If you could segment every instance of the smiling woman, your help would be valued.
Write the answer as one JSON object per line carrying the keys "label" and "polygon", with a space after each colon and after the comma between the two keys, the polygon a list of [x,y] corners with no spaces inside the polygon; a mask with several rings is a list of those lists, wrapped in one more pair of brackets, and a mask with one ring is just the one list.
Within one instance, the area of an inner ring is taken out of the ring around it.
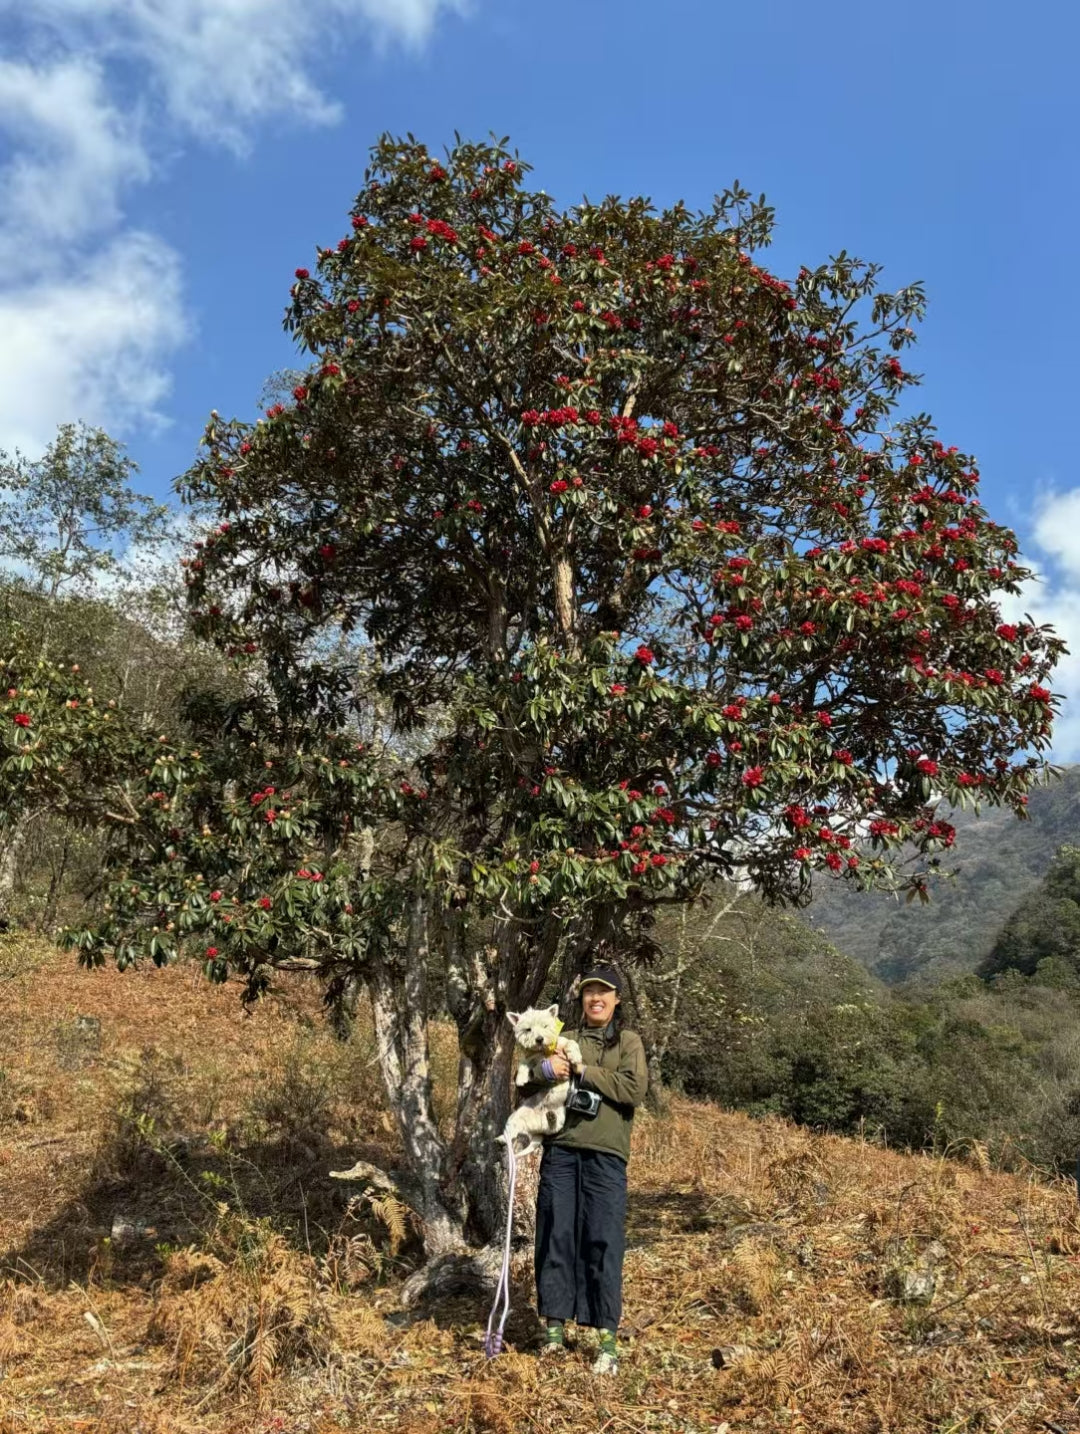
{"label": "smiling woman", "polygon": [[[546,1325],[544,1354],[564,1351],[566,1319],[599,1330],[599,1350],[592,1370],[600,1375],[617,1373],[616,1333],[621,1315],[628,1167],[633,1110],[644,1100],[648,1084],[645,1052],[639,1036],[623,1027],[621,1008],[622,980],[614,966],[595,965],[586,972],[579,984],[581,1022],[570,1038],[579,1044],[585,1064],[580,1080],[583,1092],[595,1092],[599,1098],[598,1109],[584,1102],[575,1110],[572,1094],[564,1128],[544,1143],[537,1203],[535,1266],[539,1312]],[[537,1082],[566,1080],[571,1074],[566,1056],[556,1055],[533,1062]]]}

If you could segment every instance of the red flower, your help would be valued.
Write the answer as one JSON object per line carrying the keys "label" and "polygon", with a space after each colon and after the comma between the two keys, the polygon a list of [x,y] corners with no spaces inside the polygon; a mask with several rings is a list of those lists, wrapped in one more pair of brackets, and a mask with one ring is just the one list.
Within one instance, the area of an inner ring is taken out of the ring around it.
{"label": "red flower", "polygon": [[939,768],[937,762],[927,758],[922,758],[916,764],[918,771],[926,775],[931,776],[937,775]]}
{"label": "red flower", "polygon": [[713,751],[707,754],[705,759],[707,767],[716,768],[721,764],[722,760],[720,753]]}
{"label": "red flower", "polygon": [[838,749],[833,754],[835,760],[846,766],[851,766],[853,759],[852,753],[847,749]]}
{"label": "red flower", "polygon": [[320,546],[318,551],[323,560],[328,563],[333,562],[336,556],[336,549],[334,545],[328,543]]}
{"label": "red flower", "polygon": [[211,959],[217,957],[218,953],[218,948],[214,946],[208,946],[205,953],[206,957]]}
{"label": "red flower", "polygon": [[755,788],[761,784],[764,774],[764,769],[760,766],[754,766],[743,772],[741,780],[743,784],[750,788]]}
{"label": "red flower", "polygon": [[272,899],[268,896],[265,895],[258,899],[257,905],[262,909],[269,911],[272,907]]}
{"label": "red flower", "polygon": [[839,871],[843,864],[843,860],[837,852],[829,852],[825,859],[826,864],[832,871]]}
{"label": "red flower", "polygon": [[640,875],[644,873],[647,869],[647,863],[644,861],[639,861],[633,865],[632,870],[633,874]]}
{"label": "red flower", "polygon": [[569,484],[566,480],[560,479],[552,482],[549,486],[549,491],[556,494],[560,494],[568,489]]}
{"label": "red flower", "polygon": [[619,695],[625,693],[627,689],[624,684],[614,683],[610,685],[610,693],[614,695]]}
{"label": "red flower", "polygon": [[585,421],[591,426],[596,426],[601,423],[602,417],[601,412],[595,409],[590,409],[585,414]]}
{"label": "red flower", "polygon": [[13,718],[14,724],[27,729],[31,724],[31,717],[25,713],[16,713]]}
{"label": "red flower", "polygon": [[793,858],[801,862],[807,860],[811,855],[811,850],[803,845],[795,849],[793,853]]}
{"label": "red flower", "polygon": [[295,277],[299,280],[304,280],[310,277],[308,269],[304,268],[297,268],[295,271]]}
{"label": "red flower", "polygon": [[421,251],[427,248],[428,240],[423,235],[416,235],[410,241],[410,248],[415,251]]}
{"label": "red flower", "polygon": [[445,239],[452,243],[456,243],[458,239],[458,234],[446,221],[432,218],[428,220],[426,226],[427,232]]}
{"label": "red flower", "polygon": [[1031,698],[1041,702],[1049,702],[1051,695],[1050,690],[1040,685],[1036,684],[1031,686],[1030,691]]}
{"label": "red flower", "polygon": [[219,902],[222,898],[223,893],[219,890],[211,891],[209,898],[211,902],[215,904]]}
{"label": "red flower", "polygon": [[750,631],[753,627],[753,619],[747,614],[741,614],[735,618],[735,625],[738,630],[743,631]]}
{"label": "red flower", "polygon": [[264,819],[267,823],[272,824],[277,820],[278,812],[274,809],[268,809],[264,815]]}
{"label": "red flower", "polygon": [[654,654],[652,650],[645,645],[641,645],[635,652],[635,657],[642,665],[647,666],[651,664],[654,660]]}
{"label": "red flower", "polygon": [[654,853],[651,859],[653,867],[664,867],[667,863],[668,859],[663,853]]}
{"label": "red flower", "polygon": [[659,447],[658,441],[650,437],[644,437],[638,440],[636,447],[639,453],[646,458],[654,456]]}
{"label": "red flower", "polygon": [[537,860],[531,860],[529,867],[530,873],[535,874],[539,872],[540,868],[540,862]]}
{"label": "red flower", "polygon": [[819,724],[827,728],[832,725],[832,717],[827,711],[820,711],[815,714]]}
{"label": "red flower", "polygon": [[1016,626],[1009,624],[1001,624],[996,629],[997,635],[1007,641],[1011,642],[1016,640],[1018,634],[1018,630]]}

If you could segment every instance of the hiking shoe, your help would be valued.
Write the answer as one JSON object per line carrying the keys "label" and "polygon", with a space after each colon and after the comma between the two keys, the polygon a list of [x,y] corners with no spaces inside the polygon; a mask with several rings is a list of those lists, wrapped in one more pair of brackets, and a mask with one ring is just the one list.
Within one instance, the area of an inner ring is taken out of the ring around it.
{"label": "hiking shoe", "polygon": [[618,1373],[619,1366],[617,1354],[607,1349],[602,1348],[591,1367],[591,1372],[595,1375],[614,1375]]}
{"label": "hiking shoe", "polygon": [[540,1355],[547,1356],[561,1352],[565,1352],[566,1348],[564,1328],[562,1324],[549,1324],[544,1330],[544,1341],[540,1351]]}

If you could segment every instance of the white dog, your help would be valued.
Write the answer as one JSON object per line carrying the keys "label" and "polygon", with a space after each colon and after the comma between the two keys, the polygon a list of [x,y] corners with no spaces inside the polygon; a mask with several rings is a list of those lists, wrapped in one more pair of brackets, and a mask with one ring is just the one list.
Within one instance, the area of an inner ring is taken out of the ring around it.
{"label": "white dog", "polygon": [[[562,1025],[558,1018],[558,1005],[553,1005],[545,1009],[530,1008],[521,1013],[507,1012],[508,1019],[514,1030],[518,1057],[514,1084],[520,1088],[534,1080],[528,1061],[558,1053],[567,1056],[573,1070],[580,1075],[585,1067],[578,1044],[559,1035]],[[517,1157],[528,1154],[540,1146],[542,1136],[555,1134],[563,1127],[566,1117],[566,1102],[570,1087],[569,1081],[562,1080],[526,1097],[508,1119],[501,1137]],[[524,1137],[526,1143],[519,1148],[516,1144],[519,1137]]]}

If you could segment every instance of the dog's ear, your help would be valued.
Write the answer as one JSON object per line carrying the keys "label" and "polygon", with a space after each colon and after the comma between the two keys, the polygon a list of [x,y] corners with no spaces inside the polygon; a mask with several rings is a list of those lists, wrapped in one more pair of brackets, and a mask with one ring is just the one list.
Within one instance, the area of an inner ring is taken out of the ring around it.
{"label": "dog's ear", "polygon": [[507,1011],[507,1019],[512,1027],[515,1031],[521,1019],[521,1013]]}
{"label": "dog's ear", "polygon": [[556,1003],[551,1005],[547,1009],[547,1014],[555,1018],[558,1018],[559,1009],[559,1005]]}

